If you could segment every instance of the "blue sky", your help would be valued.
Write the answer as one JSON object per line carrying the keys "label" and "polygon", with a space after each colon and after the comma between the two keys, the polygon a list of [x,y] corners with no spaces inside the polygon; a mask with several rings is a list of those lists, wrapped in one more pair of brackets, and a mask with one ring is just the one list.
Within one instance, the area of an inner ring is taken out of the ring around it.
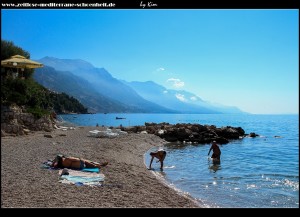
{"label": "blue sky", "polygon": [[299,113],[299,10],[144,10],[140,9],[134,10],[57,10],[53,9],[33,10],[23,10],[1,10],[1,31],[2,39],[12,41],[17,45],[28,51],[35,60],[48,56],[66,59],[82,59],[91,63],[96,67],[104,67],[116,78],[128,81],[146,81],[151,80],[170,89],[183,89],[196,94],[204,100],[238,107],[244,111],[256,114],[282,114]]}

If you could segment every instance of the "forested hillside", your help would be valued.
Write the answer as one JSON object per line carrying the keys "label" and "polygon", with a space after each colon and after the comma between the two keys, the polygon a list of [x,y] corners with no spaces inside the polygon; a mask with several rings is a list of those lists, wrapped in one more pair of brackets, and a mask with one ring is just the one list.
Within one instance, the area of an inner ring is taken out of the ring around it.
{"label": "forested hillside", "polygon": [[[87,113],[87,109],[75,98],[71,97],[64,93],[58,93],[52,92],[47,89],[33,80],[32,76],[35,69],[29,69],[25,68],[23,71],[19,69],[15,68],[1,67],[1,105],[9,106],[15,104],[22,107],[26,109],[26,111],[33,114],[38,117],[40,117],[53,111],[59,114],[62,113]],[[14,55],[20,55],[30,59],[30,53],[17,46],[11,41],[1,40],[1,61],[9,58]]]}

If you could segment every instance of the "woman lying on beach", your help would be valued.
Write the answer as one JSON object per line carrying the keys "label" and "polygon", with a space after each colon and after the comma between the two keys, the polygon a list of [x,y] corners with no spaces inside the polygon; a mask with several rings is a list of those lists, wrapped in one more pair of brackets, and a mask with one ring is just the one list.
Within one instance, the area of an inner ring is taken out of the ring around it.
{"label": "woman lying on beach", "polygon": [[58,168],[64,168],[75,169],[92,168],[96,168],[96,167],[100,169],[100,168],[105,166],[109,163],[107,162],[101,163],[94,162],[87,160],[79,158],[73,157],[66,157],[62,155],[57,155],[55,159],[53,161],[51,167]]}

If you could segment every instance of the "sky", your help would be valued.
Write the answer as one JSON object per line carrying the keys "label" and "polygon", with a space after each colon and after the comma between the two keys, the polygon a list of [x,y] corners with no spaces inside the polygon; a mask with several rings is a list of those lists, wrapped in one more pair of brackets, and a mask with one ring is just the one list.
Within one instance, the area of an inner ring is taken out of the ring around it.
{"label": "sky", "polygon": [[294,9],[286,10],[266,10],[258,9],[254,10],[238,9],[214,10],[202,9],[152,10],[138,9],[130,10],[114,9],[110,10],[84,9],[36,9],[32,10],[22,9],[14,10],[1,10],[1,31],[2,39],[12,41],[18,46],[29,52],[32,59],[37,60],[47,56],[65,59],[81,59],[89,62],[96,67],[105,68],[114,78],[130,81],[153,81],[169,89],[184,90],[194,93],[203,100],[230,106],[235,106],[246,112],[257,114],[299,114],[299,10]]}

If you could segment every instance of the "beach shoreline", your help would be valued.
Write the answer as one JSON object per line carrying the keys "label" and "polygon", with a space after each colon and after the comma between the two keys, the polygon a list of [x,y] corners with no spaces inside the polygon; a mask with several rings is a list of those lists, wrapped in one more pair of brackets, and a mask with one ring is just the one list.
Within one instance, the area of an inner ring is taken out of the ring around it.
{"label": "beach shoreline", "polygon": [[[1,137],[1,208],[8,208],[124,208],[198,208],[202,206],[187,195],[184,195],[169,186],[156,177],[151,170],[148,170],[144,158],[144,154],[153,146],[159,147],[166,143],[166,142],[157,136],[150,134],[138,134],[132,133],[125,135],[121,135],[115,138],[97,138],[89,136],[89,131],[97,129],[101,131],[101,127],[77,127],[67,130],[57,129],[52,132],[35,132],[28,135],[15,137]],[[110,163],[100,171],[105,175],[105,181],[101,187],[81,186],[59,183],[59,178],[58,171],[40,168],[43,162],[53,158],[59,153],[71,156],[83,158],[99,162],[107,161]],[[44,137],[51,134],[52,138]]]}

